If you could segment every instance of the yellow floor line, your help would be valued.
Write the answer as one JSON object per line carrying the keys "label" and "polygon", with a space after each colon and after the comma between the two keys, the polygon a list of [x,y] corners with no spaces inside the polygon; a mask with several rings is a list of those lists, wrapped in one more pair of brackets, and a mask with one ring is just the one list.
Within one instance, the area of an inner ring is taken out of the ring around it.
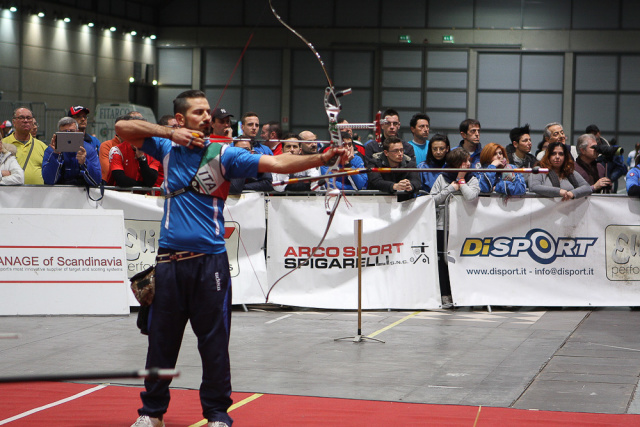
{"label": "yellow floor line", "polygon": [[419,311],[411,314],[375,332],[369,335],[367,335],[367,337],[372,338],[385,331],[400,324],[414,316],[420,313]]}
{"label": "yellow floor line", "polygon": [[[366,337],[372,338],[381,333],[394,327],[415,316],[421,312],[418,311],[406,316],[403,318],[375,332]],[[257,394],[257,393],[233,405],[229,408],[229,412],[254,400],[262,396],[264,394]],[[200,427],[204,425],[208,422],[205,418],[199,422],[188,427]]]}
{"label": "yellow floor line", "polygon": [[[264,395],[262,394],[256,393],[246,398],[239,402],[232,405],[228,410],[228,412],[230,412],[244,405],[253,401],[262,396]],[[208,423],[208,419],[204,419],[202,420],[189,426],[190,427],[200,427]]]}

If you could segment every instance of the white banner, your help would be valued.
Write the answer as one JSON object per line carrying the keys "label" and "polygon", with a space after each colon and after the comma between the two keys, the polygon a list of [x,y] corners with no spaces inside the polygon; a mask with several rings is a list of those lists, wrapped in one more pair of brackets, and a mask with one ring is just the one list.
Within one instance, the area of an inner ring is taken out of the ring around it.
{"label": "white banner", "polygon": [[[85,189],[81,187],[33,186],[6,186],[0,190],[0,213],[9,208],[31,208],[33,213],[42,214],[49,212],[58,213],[57,209],[67,208],[84,209],[96,212],[105,212],[105,210],[120,210],[124,212],[124,228],[120,235],[114,237],[125,239],[126,259],[125,270],[129,278],[154,263],[157,253],[164,198],[109,190],[105,191],[103,199],[97,202],[90,200]],[[225,212],[225,226],[227,247],[232,275],[234,304],[263,303],[265,299],[267,282],[266,269],[263,246],[266,233],[266,220],[264,198],[261,193],[248,193],[241,196],[230,196],[227,200]],[[130,290],[127,292],[129,305],[134,306],[138,304]],[[61,234],[59,244],[66,244],[67,234]],[[91,189],[92,198],[100,197],[99,190]],[[97,231],[104,227],[98,220],[94,225]]]}
{"label": "white banner", "polygon": [[226,202],[224,215],[225,219],[226,245],[229,258],[233,286],[232,293],[232,303],[238,304],[264,303],[268,282],[264,248],[266,231],[265,199],[263,193],[247,193],[239,196],[229,196]]}
{"label": "white banner", "polygon": [[[266,297],[261,288],[266,286],[266,266],[263,248],[266,229],[264,198],[261,193],[249,193],[239,196],[230,196],[227,200],[224,214],[225,220],[225,237],[233,284],[232,299],[233,304],[263,303]],[[105,209],[123,209],[125,213],[127,257],[129,278],[154,263],[157,254],[163,208],[164,198],[112,191],[107,191],[101,205]],[[131,305],[138,305],[132,295]]]}
{"label": "white banner", "polygon": [[122,211],[66,209],[47,210],[41,209],[0,209],[0,220],[3,225],[0,253],[0,315],[66,314],[126,314],[130,311],[127,296],[130,292],[126,275],[123,220]]}
{"label": "white banner", "polygon": [[506,201],[498,197],[482,197],[473,202],[465,202],[456,196],[450,203],[450,223],[449,254],[453,262],[449,264],[453,300],[458,305],[569,306],[640,306],[640,227],[638,223],[640,204],[637,200],[622,196],[593,196],[561,203],[558,199],[534,198],[511,198]]}
{"label": "white banner", "polygon": [[[363,219],[362,254],[362,309],[392,308],[397,309],[426,309],[440,307],[436,249],[435,209],[432,197],[422,197],[398,204],[393,196],[353,196],[341,202],[325,241],[307,265],[301,267],[276,284],[270,296],[270,302],[288,305],[337,309],[353,309],[358,308],[357,243],[353,220]],[[281,277],[306,260],[324,232],[328,220],[323,196],[273,197],[268,202],[268,218],[267,261],[270,286]]]}

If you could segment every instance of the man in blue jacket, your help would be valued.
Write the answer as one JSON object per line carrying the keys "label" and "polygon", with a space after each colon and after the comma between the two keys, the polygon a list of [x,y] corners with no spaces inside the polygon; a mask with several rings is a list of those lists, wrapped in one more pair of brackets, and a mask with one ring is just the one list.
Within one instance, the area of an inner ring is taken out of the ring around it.
{"label": "man in blue jacket", "polygon": [[[51,144],[45,151],[43,159],[42,172],[44,183],[48,185],[60,184],[97,186],[101,181],[101,170],[98,156],[96,151],[90,143],[84,141],[84,146],[80,148],[77,152],[60,152],[56,151],[56,137],[55,133],[51,140]],[[79,132],[78,124],[72,117],[64,117],[58,121],[58,128],[59,132]]]}

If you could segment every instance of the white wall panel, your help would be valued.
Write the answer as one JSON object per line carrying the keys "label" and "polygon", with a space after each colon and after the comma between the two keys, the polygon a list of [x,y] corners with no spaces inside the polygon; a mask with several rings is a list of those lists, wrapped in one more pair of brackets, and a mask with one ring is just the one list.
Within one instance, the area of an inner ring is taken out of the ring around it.
{"label": "white wall panel", "polygon": [[528,93],[522,93],[520,103],[520,123],[514,123],[513,127],[520,126],[529,123],[532,131],[537,130],[542,131],[547,124],[553,122],[562,122],[562,101],[563,99],[562,94]]}
{"label": "white wall panel", "polygon": [[478,119],[481,123],[482,128],[489,128],[508,129],[514,127],[518,122],[518,116],[519,98],[517,93],[482,92],[478,94]]}
{"label": "white wall panel", "polygon": [[612,94],[611,95],[597,94],[576,94],[574,111],[575,116],[574,123],[574,129],[583,130],[590,124],[596,124],[602,131],[606,131],[615,129],[616,119],[616,96]]}
{"label": "white wall panel", "polygon": [[524,90],[555,90],[560,91],[563,89],[564,69],[564,55],[530,55],[524,54],[522,57],[522,77],[521,88]]}
{"label": "white wall panel", "polygon": [[192,81],[192,49],[160,49],[158,55],[158,70],[159,80],[162,84],[173,85],[191,85]]}
{"label": "white wall panel", "polygon": [[617,72],[618,74],[617,59],[615,56],[606,55],[578,55],[576,58],[576,63],[575,67],[576,71],[575,86],[576,90],[596,91],[603,90],[616,90]]}
{"label": "white wall panel", "polygon": [[520,85],[520,54],[480,54],[478,57],[478,89],[519,89]]}

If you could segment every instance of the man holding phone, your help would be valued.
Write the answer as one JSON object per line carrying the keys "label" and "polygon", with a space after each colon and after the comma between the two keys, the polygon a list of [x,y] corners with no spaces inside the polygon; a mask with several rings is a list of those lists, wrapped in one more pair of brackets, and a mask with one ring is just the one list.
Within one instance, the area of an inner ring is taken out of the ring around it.
{"label": "man holding phone", "polygon": [[[43,160],[42,173],[44,183],[48,185],[60,184],[73,185],[82,185],[97,186],[101,181],[101,169],[97,153],[91,144],[83,141],[81,146],[76,151],[68,152],[59,151],[57,147],[58,143],[57,138],[57,133],[52,138],[50,146],[45,151]],[[64,117],[58,121],[58,128],[59,132],[79,132],[78,124],[72,117]],[[64,150],[61,146],[59,150]]]}

